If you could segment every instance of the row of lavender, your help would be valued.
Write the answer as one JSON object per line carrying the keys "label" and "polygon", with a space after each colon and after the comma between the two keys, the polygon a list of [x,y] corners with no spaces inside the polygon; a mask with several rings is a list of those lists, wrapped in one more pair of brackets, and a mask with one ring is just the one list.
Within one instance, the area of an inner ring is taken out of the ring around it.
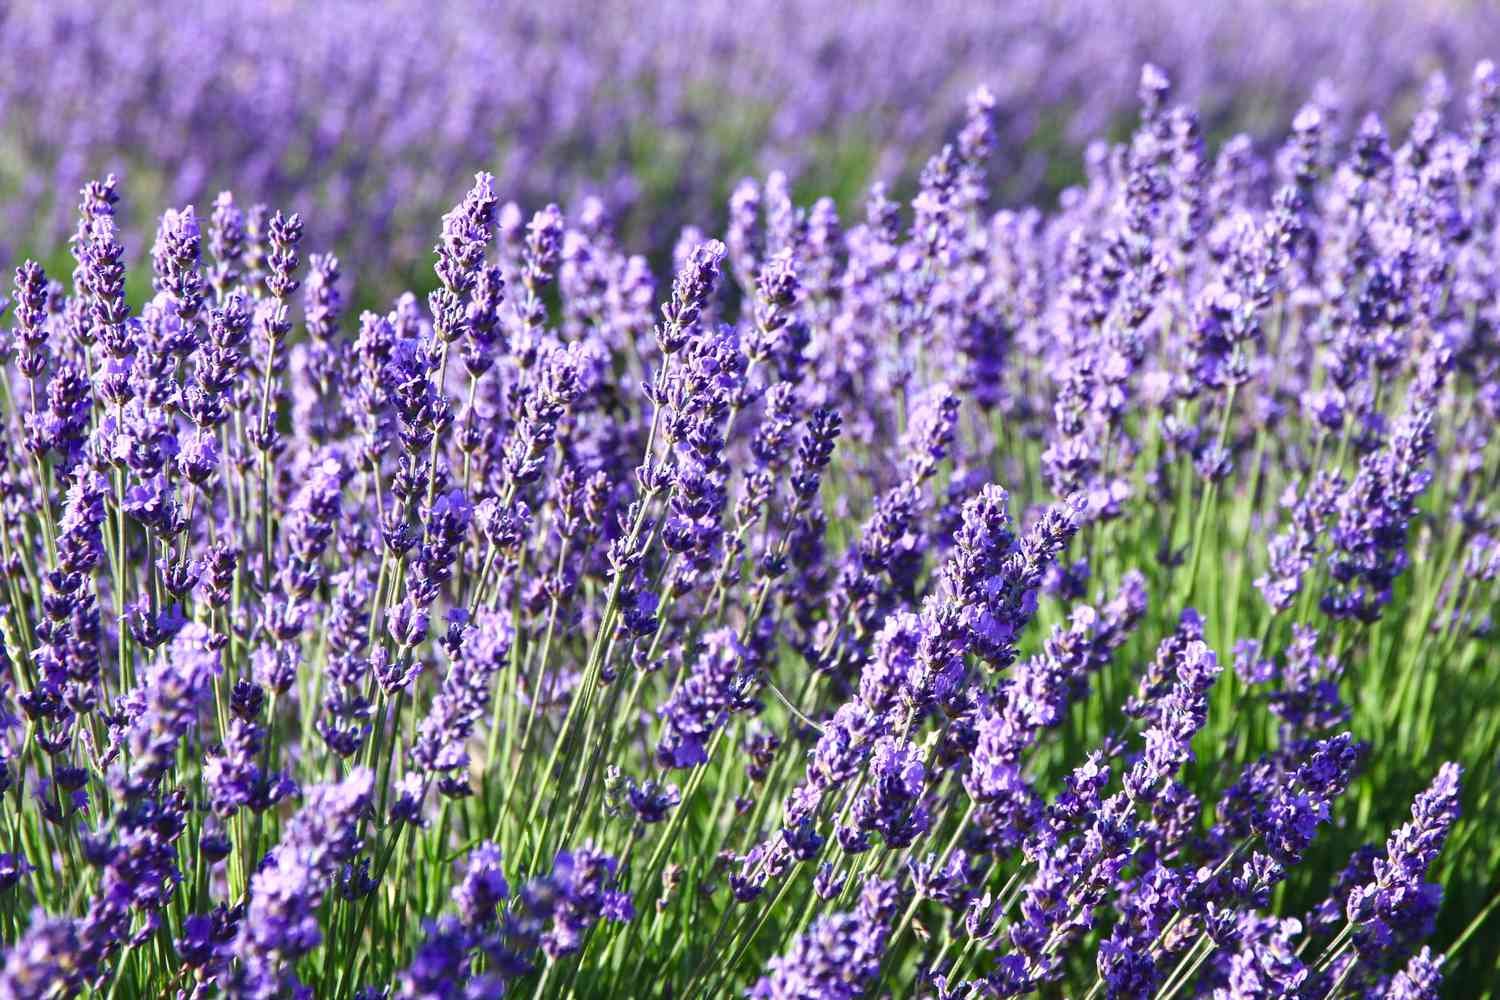
{"label": "row of lavender", "polygon": [[1494,975],[1490,924],[1500,713],[1492,698],[1500,396],[1494,237],[1500,204],[1500,74],[1482,63],[1458,111],[1436,87],[1403,141],[1324,102],[1305,106],[1269,162],[1238,140],[1209,155],[1198,119],[1148,66],[1134,136],[1088,161],[1088,181],[1050,214],[987,205],[996,99],[981,89],[906,206],[874,187],[858,220],[841,220],[832,200],[795,205],[781,175],[735,189],[723,241],[685,229],[669,284],[618,242],[598,207],[522,217],[484,173],[441,225],[432,295],[351,317],[338,259],[312,251],[300,218],[234,200],[166,212],[151,247],[151,300],[131,306],[114,179],[84,187],[68,275],[17,267],[4,389],[0,628],[6,659],[0,997],[113,996],[627,996],[649,984],[678,996],[974,996],[1435,997],[1443,974],[1478,996]]}
{"label": "row of lavender", "polygon": [[743,173],[785,169],[820,193],[836,185],[852,201],[869,179],[894,178],[937,142],[966,91],[983,82],[997,95],[1002,160],[995,176],[1011,197],[1029,196],[1057,182],[1047,171],[1129,115],[1135,67],[1149,51],[1198,103],[1213,133],[1280,134],[1297,104],[1324,78],[1341,87],[1353,113],[1373,106],[1407,119],[1429,71],[1462,72],[1500,43],[1500,18],[1485,4],[1355,0],[1311,4],[1290,0],[1231,5],[1179,0],[987,3],[874,0],[848,10],[807,0],[665,4],[641,0],[523,4],[294,0],[282,3],[100,4],[87,0],[20,0],[0,15],[0,102],[7,128],[0,158],[9,252],[51,251],[71,230],[72,192],[111,169],[130,181],[132,196],[149,204],[205,204],[221,186],[305,215],[315,244],[358,260],[364,283],[385,293],[411,280],[426,248],[422,236],[478,164],[491,164],[500,191],[534,208],[554,199],[572,207],[592,193],[655,247],[684,222],[720,219],[726,185]]}

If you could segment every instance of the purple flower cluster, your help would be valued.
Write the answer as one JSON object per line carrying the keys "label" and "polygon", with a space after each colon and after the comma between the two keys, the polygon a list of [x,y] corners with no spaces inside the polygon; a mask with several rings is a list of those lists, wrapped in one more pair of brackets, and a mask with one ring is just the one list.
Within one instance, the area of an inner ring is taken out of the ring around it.
{"label": "purple flower cluster", "polygon": [[316,912],[339,866],[353,859],[361,847],[358,830],[362,814],[369,808],[374,776],[368,771],[355,771],[341,783],[310,789],[267,863],[255,875],[250,888],[250,901],[229,951],[241,962],[226,985],[230,992],[250,997],[274,996],[295,982],[294,967],[299,960],[319,945],[323,934]]}
{"label": "purple flower cluster", "polygon": [[[1483,940],[1499,720],[1487,689],[1500,549],[1500,296],[1500,76],[1480,63],[1461,102],[1434,76],[1403,132],[1357,115],[1367,95],[1315,89],[1278,149],[1223,132],[1222,105],[1177,106],[1170,72],[1151,64],[1138,74],[1139,118],[1088,149],[1080,178],[1046,208],[997,207],[1015,94],[981,86],[908,188],[894,159],[857,211],[801,194],[819,175],[777,172],[730,186],[724,235],[676,224],[701,192],[666,166],[636,180],[683,185],[682,201],[649,220],[674,247],[669,278],[611,196],[525,211],[513,163],[451,186],[452,209],[410,225],[371,198],[335,237],[344,204],[391,183],[414,213],[457,158],[481,161],[466,133],[514,123],[496,82],[459,83],[510,50],[485,39],[525,35],[514,73],[563,74],[643,78],[672,125],[645,142],[670,159],[692,85],[725,106],[780,86],[698,73],[648,46],[601,74],[547,52],[615,50],[591,38],[621,14],[609,4],[591,21],[569,6],[464,34],[436,12],[427,53],[362,59],[304,37],[241,73],[313,63],[334,78],[326,126],[243,162],[248,186],[281,196],[301,160],[339,162],[279,211],[230,196],[166,210],[149,241],[126,226],[116,177],[83,186],[66,284],[23,259],[0,357],[0,996],[465,997],[512,995],[990,996],[1417,997],[1482,977],[1456,940]],[[433,253],[415,291],[388,300],[367,254],[402,270],[398,245],[342,243],[408,227]],[[431,143],[431,174],[404,160],[406,109],[437,90],[414,135],[446,122],[455,144]],[[933,121],[886,131],[871,92],[817,97],[868,121],[870,154]],[[229,100],[196,48],[176,71],[187,110]],[[683,15],[681,31],[735,22],[713,45],[734,53],[755,9]],[[850,74],[870,26],[858,19],[818,60]],[[98,30],[26,11],[0,25],[7,40],[51,23],[76,42]],[[892,59],[890,77],[942,64],[928,88],[964,71],[923,52]],[[945,9],[968,60],[994,28]],[[315,199],[353,167],[340,150],[373,131],[367,171]],[[762,127],[790,146],[819,130],[776,111]],[[827,32],[818,13],[769,68]],[[522,127],[506,157],[553,146]],[[350,50],[396,30],[380,11]],[[304,19],[326,28],[354,16],[338,5]],[[186,18],[233,29],[250,13]],[[639,11],[641,37],[662,31],[659,12]],[[203,52],[245,51],[211,34]],[[370,104],[338,102],[356,81]]]}
{"label": "purple flower cluster", "polygon": [[807,997],[847,1000],[865,995],[878,975],[890,921],[900,901],[893,884],[873,879],[862,885],[854,910],[822,917],[803,935],[797,938],[787,953],[771,960],[768,973],[748,993],[757,1000],[790,1000]]}

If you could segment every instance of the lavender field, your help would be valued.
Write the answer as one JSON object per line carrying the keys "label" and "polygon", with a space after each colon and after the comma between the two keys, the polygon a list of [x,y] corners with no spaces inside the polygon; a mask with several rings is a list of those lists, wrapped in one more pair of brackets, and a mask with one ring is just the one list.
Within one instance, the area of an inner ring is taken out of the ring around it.
{"label": "lavender field", "polygon": [[1500,990],[1500,175],[1500,8],[1469,2],[961,2],[445,3],[282,0],[197,5],[21,0],[0,10],[0,263],[8,274],[0,359],[0,998],[538,998],[1404,1000],[1500,997]]}

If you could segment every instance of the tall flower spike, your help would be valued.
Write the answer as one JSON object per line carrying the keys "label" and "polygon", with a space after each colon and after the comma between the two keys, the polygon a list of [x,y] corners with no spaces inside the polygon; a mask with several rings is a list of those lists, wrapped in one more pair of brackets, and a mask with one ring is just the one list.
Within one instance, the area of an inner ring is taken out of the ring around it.
{"label": "tall flower spike", "polygon": [[287,824],[273,859],[256,873],[251,882],[249,905],[232,949],[239,962],[230,990],[232,995],[270,996],[295,986],[294,965],[323,941],[316,910],[340,865],[352,859],[360,847],[359,824],[370,803],[374,775],[360,767],[339,783],[318,786],[308,791],[303,805]]}
{"label": "tall flower spike", "polygon": [[270,219],[267,230],[270,248],[266,286],[274,298],[286,302],[298,287],[299,283],[294,274],[300,262],[298,250],[303,234],[303,223],[300,215],[294,214],[287,216],[278,211]]}
{"label": "tall flower spike", "polygon": [[706,762],[709,739],[726,723],[731,714],[747,709],[753,702],[753,675],[747,666],[748,654],[732,628],[724,627],[709,633],[705,638],[690,674],[673,692],[659,713],[663,719],[663,731],[656,749],[657,761],[666,767],[685,768]]}
{"label": "tall flower spike", "polygon": [[664,355],[674,354],[684,346],[690,333],[713,293],[717,283],[721,264],[726,252],[724,244],[716,240],[710,240],[694,248],[674,280],[671,299],[662,307],[662,321],[656,328],[657,345]]}
{"label": "tall flower spike", "polygon": [[899,903],[894,883],[872,878],[865,882],[854,910],[820,917],[806,933],[796,938],[787,954],[771,959],[769,970],[749,991],[752,1000],[801,1000],[808,997],[851,1000],[864,995],[880,971],[891,919]]}
{"label": "tall flower spike", "polygon": [[1384,858],[1375,859],[1373,880],[1350,891],[1346,908],[1347,916],[1354,929],[1354,942],[1361,962],[1376,969],[1411,954],[1417,942],[1430,931],[1443,894],[1440,886],[1426,881],[1427,872],[1440,851],[1459,813],[1460,767],[1449,762],[1441,767],[1431,785],[1413,800],[1412,818],[1388,839]]}

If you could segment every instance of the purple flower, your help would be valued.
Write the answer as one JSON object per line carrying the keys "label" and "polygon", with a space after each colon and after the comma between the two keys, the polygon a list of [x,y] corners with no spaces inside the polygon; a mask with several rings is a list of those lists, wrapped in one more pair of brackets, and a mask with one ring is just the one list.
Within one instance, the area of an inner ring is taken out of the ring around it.
{"label": "purple flower", "polygon": [[242,964],[237,974],[250,995],[274,995],[296,981],[292,970],[298,960],[319,945],[323,936],[316,911],[340,865],[352,859],[359,849],[358,825],[370,802],[374,776],[367,770],[357,769],[340,783],[315,786],[306,793],[303,805],[286,826],[273,859],[256,873],[251,882],[249,905],[232,950]]}
{"label": "purple flower", "polygon": [[165,656],[153,658],[146,672],[139,714],[135,718],[129,732],[130,767],[128,789],[144,792],[173,765],[179,744],[194,728],[221,669],[218,645],[211,630],[201,624],[191,624],[182,628],[173,640]]}
{"label": "purple flower", "polygon": [[794,1000],[807,997],[848,1000],[864,995],[878,974],[892,920],[898,904],[894,883],[872,878],[865,882],[854,910],[820,917],[806,933],[796,938],[788,952],[771,960],[768,972],[751,989],[748,995],[757,1000]]}
{"label": "purple flower", "polygon": [[87,951],[81,942],[79,922],[71,918],[50,916],[38,909],[23,935],[7,949],[3,968],[0,972],[0,994],[18,998],[39,998],[76,991],[92,979],[95,970],[87,964]]}
{"label": "purple flower", "polygon": [[726,252],[724,244],[715,239],[693,248],[674,280],[671,300],[662,307],[662,322],[656,330],[658,347],[664,355],[672,355],[681,349],[712,295],[718,279],[720,266]]}
{"label": "purple flower", "polygon": [[[457,921],[450,917],[434,921],[424,921],[422,939],[411,962],[398,976],[400,995],[425,1000],[453,1000],[472,995],[499,995],[504,985],[498,982],[470,982],[471,953],[474,943],[473,936]],[[493,992],[479,992],[487,987]]]}
{"label": "purple flower", "polygon": [[1388,839],[1384,858],[1375,858],[1372,880],[1350,891],[1346,908],[1348,918],[1355,930],[1354,940],[1360,961],[1374,968],[1403,959],[1414,951],[1416,942],[1430,932],[1442,895],[1441,887],[1424,879],[1459,814],[1460,768],[1454,762],[1442,765],[1430,786],[1413,800],[1411,821],[1401,827]]}
{"label": "purple flower", "polygon": [[1256,579],[1255,585],[1274,612],[1288,611],[1301,588],[1303,576],[1312,568],[1324,542],[1324,523],[1334,513],[1338,496],[1344,486],[1337,476],[1319,471],[1302,493],[1289,488],[1280,505],[1290,512],[1290,523],[1286,531],[1273,537],[1268,546],[1269,562],[1268,573]]}
{"label": "purple flower", "polygon": [[1430,949],[1424,946],[1390,982],[1384,993],[1385,1000],[1437,1000],[1443,980],[1441,969],[1444,961],[1444,956],[1433,957]]}
{"label": "purple flower", "polygon": [[576,953],[582,946],[586,935],[600,919],[626,923],[634,917],[629,895],[616,885],[617,860],[588,845],[576,850],[558,852],[549,875],[528,883],[522,890],[522,901],[533,914],[550,922],[548,928],[541,938],[541,948],[551,960]]}
{"label": "purple flower", "polygon": [[510,892],[503,870],[500,848],[487,840],[473,849],[468,855],[461,880],[454,887],[452,895],[464,926],[471,928],[480,928],[488,925],[496,919],[498,907],[508,899]]}
{"label": "purple flower", "polygon": [[681,793],[674,785],[648,781],[638,784],[632,781],[626,791],[628,805],[642,823],[650,824],[662,822],[670,811],[681,803]]}
{"label": "purple flower", "polygon": [[451,662],[439,692],[419,725],[417,738],[410,751],[412,763],[423,771],[437,776],[444,794],[462,795],[468,792],[468,742],[477,725],[485,716],[489,706],[494,676],[508,665],[512,636],[509,616],[486,610],[464,631],[457,658]]}
{"label": "purple flower", "polygon": [[1278,920],[1248,913],[1241,916],[1235,934],[1240,946],[1228,959],[1227,986],[1213,995],[1228,1000],[1247,1000],[1264,997],[1288,997],[1300,995],[1311,979],[1311,972],[1298,957],[1295,941],[1302,929],[1296,920]]}
{"label": "purple flower", "polygon": [[918,748],[910,743],[887,736],[877,741],[870,752],[869,778],[862,795],[854,802],[853,819],[863,830],[879,832],[890,847],[907,847],[930,827],[931,817],[922,803],[926,779],[926,768]]}
{"label": "purple flower", "polygon": [[1339,499],[1328,566],[1333,586],[1322,596],[1321,607],[1335,618],[1353,617],[1367,623],[1376,620],[1390,600],[1392,584],[1407,566],[1406,537],[1408,527],[1416,512],[1416,502],[1433,475],[1425,466],[1435,444],[1432,413],[1419,410],[1403,417],[1396,425],[1387,448],[1363,459],[1354,481]]}
{"label": "purple flower", "polygon": [[662,733],[655,751],[657,760],[663,767],[684,768],[706,763],[708,742],[732,714],[750,709],[753,705],[754,678],[748,659],[748,652],[731,628],[725,627],[709,633],[702,641],[699,653],[689,674],[673,691],[658,713],[663,719]]}

